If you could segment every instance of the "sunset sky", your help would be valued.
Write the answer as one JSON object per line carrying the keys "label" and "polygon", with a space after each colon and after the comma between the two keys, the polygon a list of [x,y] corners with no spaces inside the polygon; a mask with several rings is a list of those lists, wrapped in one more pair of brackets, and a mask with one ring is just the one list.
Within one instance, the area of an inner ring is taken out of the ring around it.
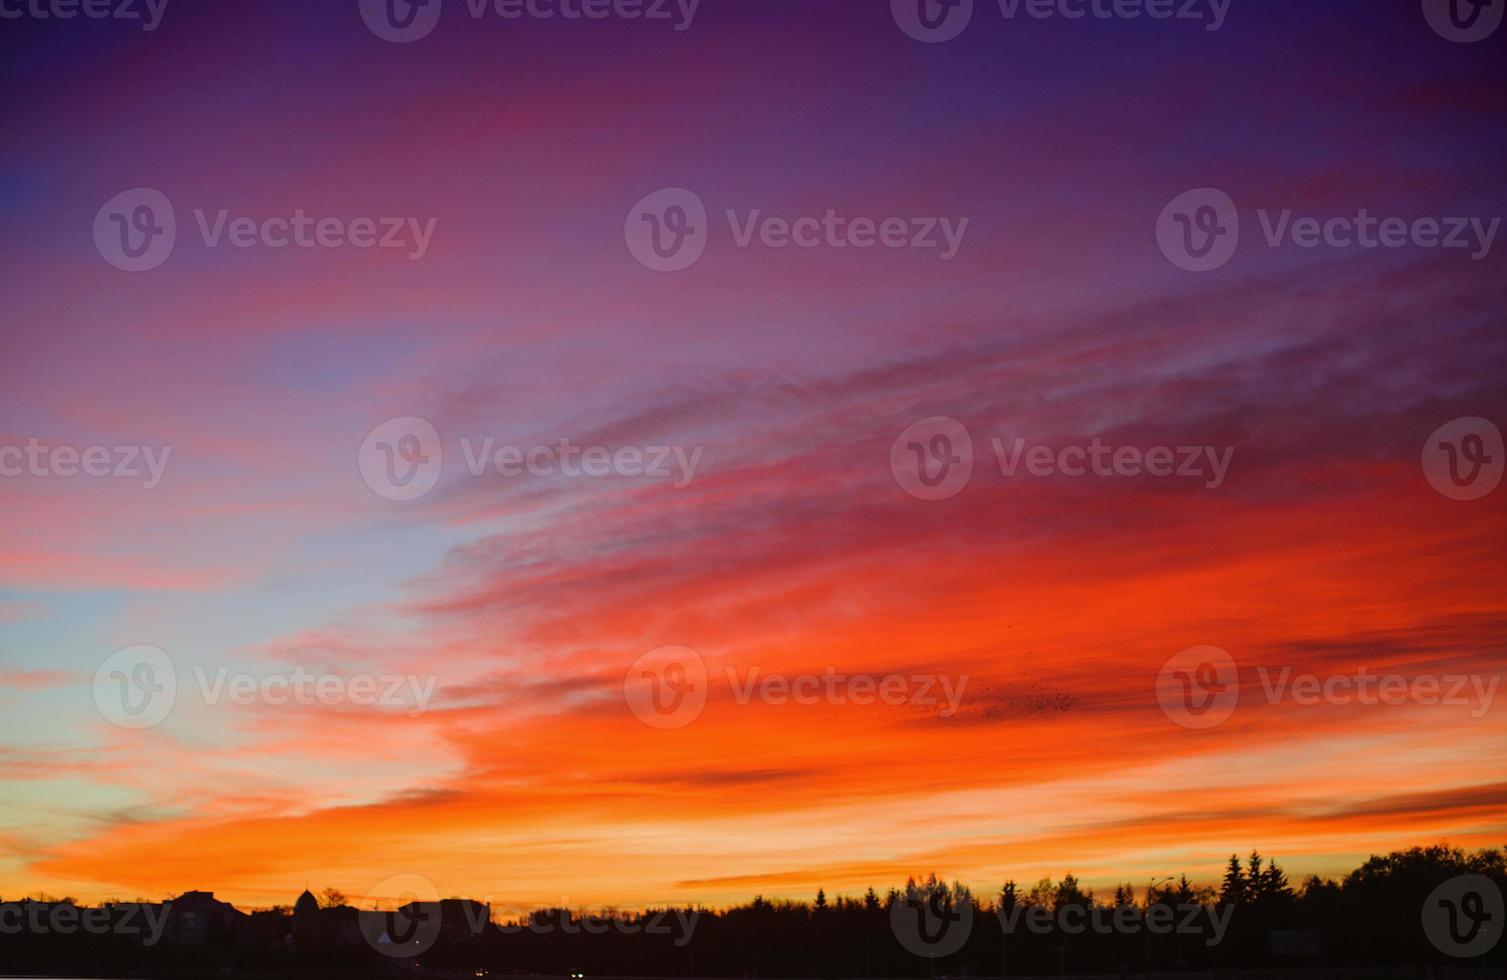
{"label": "sunset sky", "polygon": [[[1475,45],[1442,39],[1413,2],[1232,3],[1218,31],[1197,22],[1009,17],[984,0],[959,38],[930,45],[906,36],[883,0],[702,0],[692,23],[479,17],[452,0],[429,37],[393,44],[367,29],[356,0],[170,3],[153,31],[113,20],[0,20],[0,216],[0,445],[171,447],[158,486],[125,477],[0,476],[0,897],[159,898],[200,887],[247,908],[290,903],[306,885],[379,900],[384,879],[421,874],[441,892],[525,905],[705,901],[860,892],[934,870],[985,893],[1069,871],[1094,887],[1180,874],[1211,883],[1232,851],[1274,854],[1292,876],[1343,872],[1375,852],[1442,841],[1468,848],[1507,844],[1507,688],[1491,704],[1270,704],[1263,675],[1470,677],[1489,687],[1507,670],[1507,487],[1469,501],[1436,492],[1419,461],[1433,432],[1460,417],[1507,423],[1507,229],[1481,259],[1468,249],[1269,246],[1259,216],[1507,217],[1507,29]],[[428,250],[208,245],[194,211],[433,220]],[[727,217],[967,218],[960,249],[740,247]],[[1228,448],[1225,479],[1004,474],[991,447],[1027,445]],[[700,454],[693,478],[471,475],[464,446],[675,447]],[[435,686],[427,708],[206,702],[195,676],[398,675]],[[758,675],[936,676],[962,691],[959,705],[741,702],[731,682]],[[652,272],[624,242],[635,204],[662,187],[693,190],[711,214],[704,257],[681,272]],[[96,702],[95,673],[113,652],[144,644],[164,650],[179,675],[171,716],[151,729],[112,725]],[[1240,248],[1214,272],[1179,269],[1158,249],[1157,217],[1178,194],[1210,186],[1240,209]],[[388,500],[362,479],[362,442],[384,421],[411,416],[431,422],[444,444],[439,485],[416,500]],[[178,241],[160,268],[125,273],[102,257],[90,227],[115,194],[144,186],[175,205]],[[1223,724],[1191,730],[1162,710],[1156,680],[1169,657],[1204,644],[1226,650],[1239,667],[1240,704]],[[711,677],[704,711],[680,728],[644,725],[624,696],[631,665],[667,645],[696,651]],[[933,416],[959,420],[975,444],[973,478],[946,500],[908,494],[890,463],[897,437]]]}

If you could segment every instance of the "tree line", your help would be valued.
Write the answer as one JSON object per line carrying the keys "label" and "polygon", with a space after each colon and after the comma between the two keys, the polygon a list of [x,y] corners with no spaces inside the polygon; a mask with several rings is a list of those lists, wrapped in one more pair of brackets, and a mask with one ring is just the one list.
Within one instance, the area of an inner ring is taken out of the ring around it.
{"label": "tree line", "polygon": [[[1255,852],[1231,858],[1220,882],[1196,886],[1185,876],[1120,885],[1100,895],[1070,874],[1024,886],[1009,880],[988,896],[933,875],[882,892],[829,896],[821,889],[811,901],[759,897],[721,910],[695,906],[592,914],[557,907],[471,922],[450,910],[481,905],[447,900],[443,928],[427,938],[410,936],[399,914],[352,909],[338,890],[326,889],[318,914],[326,920],[323,941],[295,941],[294,913],[284,907],[233,916],[220,934],[198,943],[163,941],[147,946],[138,936],[9,928],[0,914],[0,971],[98,976],[197,970],[241,973],[401,971],[413,967],[475,975],[812,978],[1043,976],[1268,968],[1455,963],[1500,974],[1507,961],[1507,941],[1467,961],[1453,959],[1424,925],[1425,904],[1439,889],[1468,875],[1482,877],[1507,894],[1507,850],[1487,849],[1469,853],[1442,845],[1375,856],[1339,879],[1312,877],[1294,885],[1277,862]],[[1466,909],[1500,938],[1503,924],[1473,905]]]}

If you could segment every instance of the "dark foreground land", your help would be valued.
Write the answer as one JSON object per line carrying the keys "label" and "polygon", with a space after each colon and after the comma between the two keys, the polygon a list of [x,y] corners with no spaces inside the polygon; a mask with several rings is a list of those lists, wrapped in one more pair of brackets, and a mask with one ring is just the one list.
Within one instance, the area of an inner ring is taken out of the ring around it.
{"label": "dark foreground land", "polygon": [[394,910],[357,909],[331,889],[322,903],[306,892],[294,905],[246,913],[199,891],[160,903],[115,903],[89,910],[63,900],[0,903],[0,976],[180,980],[285,977],[586,978],[788,980],[919,980],[1048,977],[1312,978],[1316,980],[1507,980],[1507,943],[1504,939],[1507,856],[1498,848],[1469,853],[1439,845],[1375,857],[1337,881],[1312,878],[1294,887],[1277,864],[1254,853],[1244,860],[1233,857],[1219,887],[1194,887],[1186,879],[1140,890],[1124,884],[1108,896],[1084,890],[1071,875],[1023,888],[1010,881],[989,898],[933,877],[886,892],[801,902],[764,900],[724,909],[674,908],[586,913],[556,908],[511,915],[485,903],[456,898],[410,904]]}
{"label": "dark foreground land", "polygon": [[[1184,972],[1129,972],[1122,975],[1137,980],[1502,980],[1504,973],[1500,968],[1491,968],[1446,965],[1442,966],[1374,967],[1298,967],[1287,969]],[[268,980],[273,977],[295,980],[314,980],[329,974],[284,973],[272,974],[222,973],[191,973],[142,976],[123,974],[93,978],[67,977],[36,974],[20,975],[0,974],[0,980]],[[1008,980],[1104,980],[1105,974],[1062,974],[1012,975]],[[475,980],[472,973],[416,970],[403,975],[434,980]],[[581,980],[564,975],[556,976],[533,974],[488,974],[492,980]],[[588,976],[587,980],[734,980],[738,978],[704,977],[642,977],[636,978]],[[812,980],[808,977],[785,977],[766,980]],[[1007,980],[1001,977],[974,977],[967,980]],[[375,980],[393,975],[389,973],[369,974]],[[905,980],[901,978],[875,977],[870,980]]]}

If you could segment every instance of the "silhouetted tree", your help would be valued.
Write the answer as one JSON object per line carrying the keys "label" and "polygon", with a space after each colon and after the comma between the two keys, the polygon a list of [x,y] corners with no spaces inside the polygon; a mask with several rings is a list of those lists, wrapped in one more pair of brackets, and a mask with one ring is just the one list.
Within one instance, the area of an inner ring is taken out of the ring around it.
{"label": "silhouetted tree", "polygon": [[1220,905],[1225,906],[1236,906],[1244,904],[1248,895],[1248,887],[1238,855],[1231,854],[1220,892]]}
{"label": "silhouetted tree", "polygon": [[1293,893],[1286,875],[1274,859],[1269,861],[1266,870],[1262,874],[1259,892],[1260,896],[1267,899],[1285,902],[1293,899]]}

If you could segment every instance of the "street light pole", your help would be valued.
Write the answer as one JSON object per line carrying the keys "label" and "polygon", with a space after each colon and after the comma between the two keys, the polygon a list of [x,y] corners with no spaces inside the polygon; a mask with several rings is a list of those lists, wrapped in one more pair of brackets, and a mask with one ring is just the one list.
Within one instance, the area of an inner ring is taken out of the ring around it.
{"label": "street light pole", "polygon": [[1149,918],[1154,890],[1158,885],[1167,883],[1173,880],[1173,876],[1167,876],[1159,881],[1150,878],[1146,898],[1146,912],[1144,917],[1143,926],[1146,937],[1146,955],[1145,972],[1150,975],[1151,969],[1151,932],[1149,924]]}

